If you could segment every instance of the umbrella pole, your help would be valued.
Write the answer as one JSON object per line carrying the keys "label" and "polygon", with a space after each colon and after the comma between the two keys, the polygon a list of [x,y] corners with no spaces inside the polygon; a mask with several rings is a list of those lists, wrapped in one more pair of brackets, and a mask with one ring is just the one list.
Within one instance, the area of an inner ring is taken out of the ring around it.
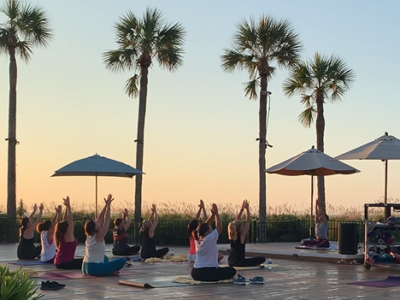
{"label": "umbrella pole", "polygon": [[97,218],[98,214],[98,207],[97,209],[98,205],[98,178],[96,174],[95,179],[95,218]]}
{"label": "umbrella pole", "polygon": [[385,184],[384,189],[385,187],[384,194],[384,203],[387,203],[387,184],[388,168],[388,160],[385,160]]}
{"label": "umbrella pole", "polygon": [[311,205],[310,218],[310,222],[309,233],[311,241],[313,238],[313,236],[312,232],[313,228],[312,229],[313,225],[312,223],[313,217],[313,194],[314,190],[313,179],[313,174],[311,177]]}
{"label": "umbrella pole", "polygon": [[[384,189],[385,187],[384,194],[384,203],[387,204],[387,194],[388,176],[388,161],[386,158],[385,163],[385,184]],[[385,207],[385,212],[384,216],[385,220],[386,221],[391,214],[391,208],[389,207]]]}

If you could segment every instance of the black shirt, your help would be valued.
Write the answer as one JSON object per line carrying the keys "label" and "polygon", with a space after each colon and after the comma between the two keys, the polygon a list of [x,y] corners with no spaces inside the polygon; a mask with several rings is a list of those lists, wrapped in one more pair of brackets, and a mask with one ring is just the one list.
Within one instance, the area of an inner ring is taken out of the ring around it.
{"label": "black shirt", "polygon": [[128,236],[126,232],[124,227],[120,228],[114,228],[113,233],[113,242],[114,240],[113,250],[117,252],[120,251],[124,251],[128,246]]}
{"label": "black shirt", "polygon": [[241,263],[245,258],[245,243],[241,243],[240,233],[237,233],[237,238],[235,241],[231,240],[230,246],[230,253],[228,259],[228,263],[229,265],[233,265]]}

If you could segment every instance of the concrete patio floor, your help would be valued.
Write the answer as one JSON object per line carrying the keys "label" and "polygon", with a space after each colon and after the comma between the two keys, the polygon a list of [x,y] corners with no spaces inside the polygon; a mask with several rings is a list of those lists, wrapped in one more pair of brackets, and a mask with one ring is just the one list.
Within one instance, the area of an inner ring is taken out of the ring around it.
{"label": "concrete patio floor", "polygon": [[[384,288],[367,287],[347,284],[355,281],[376,280],[385,279],[388,275],[400,276],[400,269],[394,268],[373,267],[367,271],[362,264],[340,264],[335,261],[344,258],[335,251],[298,250],[293,247],[298,244],[288,243],[278,244],[260,244],[256,245],[248,244],[247,249],[249,253],[262,255],[273,259],[273,269],[251,269],[239,270],[238,273],[248,278],[255,276],[263,276],[266,284],[260,285],[248,285],[240,286],[232,284],[215,284],[185,285],[150,289],[136,288],[117,284],[119,280],[137,280],[150,281],[162,278],[184,276],[189,277],[191,269],[187,263],[162,263],[150,265],[142,262],[133,262],[130,268],[135,273],[110,277],[56,280],[67,285],[64,289],[56,291],[37,291],[44,294],[43,299],[175,299],[288,299],[358,299],[375,300],[379,297],[387,299],[399,299],[400,286]],[[8,263],[16,261],[16,244],[0,244],[0,264],[9,264],[10,268],[15,270],[18,266]],[[55,271],[54,265],[35,265],[27,268],[31,270],[35,270],[41,275],[48,271]],[[176,254],[187,254],[188,247],[169,247]],[[76,252],[77,256],[83,256],[83,245],[79,245]],[[227,249],[229,245],[218,245],[222,252]],[[38,284],[44,279],[37,278]],[[226,256],[221,263],[226,264]]]}

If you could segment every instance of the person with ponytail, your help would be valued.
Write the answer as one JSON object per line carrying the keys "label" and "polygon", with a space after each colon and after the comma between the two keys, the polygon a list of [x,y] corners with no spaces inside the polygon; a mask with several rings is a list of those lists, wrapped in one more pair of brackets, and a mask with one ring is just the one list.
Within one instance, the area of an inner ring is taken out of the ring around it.
{"label": "person with ponytail", "polygon": [[35,222],[32,223],[32,220],[38,208],[36,204],[33,207],[33,211],[29,217],[24,217],[21,221],[20,235],[20,239],[19,244],[17,250],[17,257],[20,259],[35,259],[40,257],[41,250],[41,246],[36,246],[34,243],[34,232],[37,225],[41,220],[44,207],[42,203],[39,207],[39,212]]}
{"label": "person with ponytail", "polygon": [[84,228],[86,236],[85,249],[85,253],[82,266],[82,273],[91,276],[105,276],[118,275],[120,268],[121,270],[126,263],[125,258],[120,258],[110,261],[105,254],[105,249],[106,247],[104,237],[109,229],[111,214],[111,204],[114,199],[110,193],[106,199],[104,199],[105,205],[103,209],[97,218],[86,222]]}
{"label": "person with ponytail", "polygon": [[[203,200],[200,200],[199,209],[194,219],[190,221],[190,222],[187,227],[188,231],[189,241],[189,246],[190,244],[188,259],[191,267],[192,266],[193,266],[195,261],[196,255],[196,247],[195,243],[194,232],[198,227],[200,223],[200,217],[202,210],[203,212],[203,221],[207,220],[207,215],[204,204]],[[222,254],[218,253],[218,261],[222,260],[223,256]]]}
{"label": "person with ponytail", "polygon": [[57,248],[57,252],[54,259],[54,263],[56,268],[61,269],[72,270],[81,269],[83,259],[75,259],[75,253],[78,243],[78,242],[74,235],[74,227],[73,214],[71,209],[70,200],[68,196],[63,199],[64,205],[66,208],[63,220],[56,224],[55,228],[54,237],[54,242]]}
{"label": "person with ponytail", "polygon": [[60,221],[61,217],[61,210],[62,208],[60,204],[55,210],[55,214],[52,220],[48,220],[37,225],[36,231],[40,233],[41,243],[41,253],[40,258],[42,262],[47,263],[54,263],[54,258],[56,254],[56,247],[54,241],[54,229],[56,224]]}
{"label": "person with ponytail", "polygon": [[[156,244],[154,234],[156,228],[158,223],[158,215],[156,210],[156,206],[153,204],[151,209],[152,213],[147,220],[143,221],[141,231],[142,239],[142,243],[141,258],[144,259],[155,257],[156,258],[162,258],[170,251],[167,247],[156,250]],[[153,218],[153,222],[151,221]]]}
{"label": "person with ponytail", "polygon": [[[212,204],[211,215],[206,222],[199,225],[196,231],[194,231],[194,235],[196,247],[196,258],[191,274],[194,280],[211,282],[229,279],[233,278],[237,271],[232,267],[220,267],[218,263],[218,249],[217,244],[218,238],[222,230],[222,221],[216,204]],[[215,221],[216,229],[212,230],[211,224],[213,220]]]}
{"label": "person with ponytail", "polygon": [[[242,207],[234,221],[228,224],[228,237],[230,241],[230,253],[228,258],[228,262],[229,266],[242,267],[258,266],[266,261],[265,257],[259,257],[245,258],[245,247],[246,235],[250,227],[251,221],[251,217],[248,200],[244,200],[242,206]],[[245,209],[246,211],[246,222],[244,226],[241,221],[242,214]]]}
{"label": "person with ponytail", "polygon": [[113,240],[114,242],[112,251],[113,255],[120,256],[129,256],[137,254],[140,250],[140,246],[128,246],[128,236],[127,232],[129,229],[131,222],[129,215],[128,209],[125,209],[122,218],[116,218],[114,221]]}

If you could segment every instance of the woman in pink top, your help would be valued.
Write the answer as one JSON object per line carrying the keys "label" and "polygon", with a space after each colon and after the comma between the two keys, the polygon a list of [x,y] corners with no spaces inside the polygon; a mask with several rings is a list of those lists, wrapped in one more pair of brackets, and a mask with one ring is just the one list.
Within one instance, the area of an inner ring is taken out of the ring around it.
{"label": "woman in pink top", "polygon": [[[200,200],[199,209],[195,217],[188,225],[189,245],[190,243],[189,254],[189,260],[190,266],[194,267],[193,266],[196,258],[196,248],[195,241],[194,232],[198,227],[200,223],[199,221],[200,217],[201,211],[203,211],[203,220],[207,220],[207,213],[206,213],[204,204],[203,200]],[[218,253],[218,261],[222,260],[223,256],[222,254]]]}
{"label": "woman in pink top", "polygon": [[74,269],[81,269],[83,259],[75,259],[75,251],[78,244],[77,240],[74,236],[74,228],[73,215],[71,209],[70,200],[68,196],[64,199],[64,204],[66,207],[66,209],[63,221],[58,223],[55,228],[54,239],[55,244],[57,248],[57,252],[54,261],[56,268],[61,269],[73,270]]}

